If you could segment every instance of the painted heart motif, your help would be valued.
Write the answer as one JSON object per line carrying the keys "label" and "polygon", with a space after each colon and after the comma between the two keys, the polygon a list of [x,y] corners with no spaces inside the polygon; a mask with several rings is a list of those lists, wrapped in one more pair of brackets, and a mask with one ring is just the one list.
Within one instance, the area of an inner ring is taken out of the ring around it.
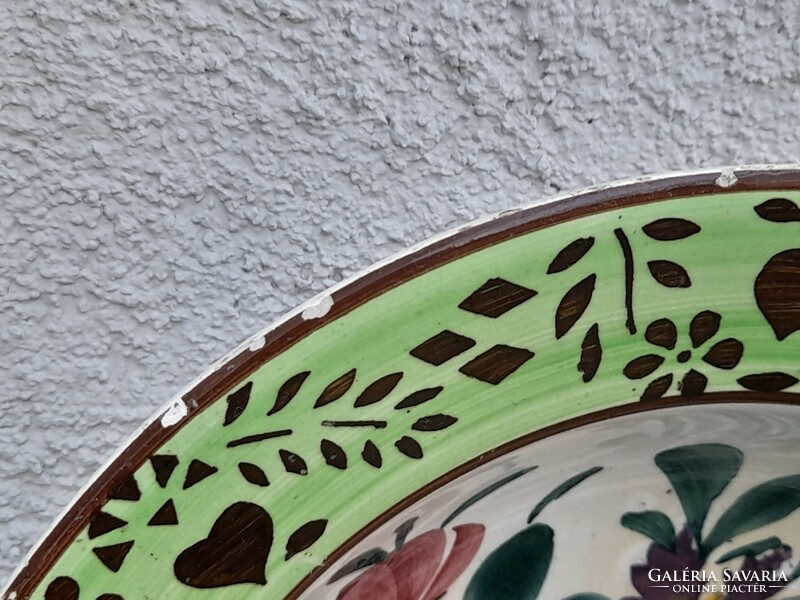
{"label": "painted heart motif", "polygon": [[771,326],[778,341],[781,341],[796,331],[800,330],[800,247],[784,251],[773,256],[764,266],[755,281],[755,297],[760,310]]}
{"label": "painted heart motif", "polygon": [[174,564],[174,573],[179,580],[186,585],[197,588],[212,588],[244,583],[266,584],[265,567],[273,541],[273,522],[266,510],[255,504],[244,502],[238,502],[227,508],[214,523],[207,538],[198,542],[186,549],[179,555]]}

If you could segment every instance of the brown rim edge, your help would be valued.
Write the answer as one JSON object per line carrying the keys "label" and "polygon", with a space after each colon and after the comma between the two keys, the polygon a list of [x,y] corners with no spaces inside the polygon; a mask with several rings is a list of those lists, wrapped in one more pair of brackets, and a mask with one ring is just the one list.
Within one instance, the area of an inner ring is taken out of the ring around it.
{"label": "brown rim edge", "polygon": [[654,402],[634,402],[589,413],[550,425],[505,443],[462,464],[420,488],[371,521],[328,556],[321,565],[315,568],[286,596],[284,600],[296,600],[334,564],[372,532],[423,498],[450,482],[484,464],[530,444],[567,431],[598,422],[639,413],[654,412],[668,408],[720,404],[772,404],[800,406],[800,394],[773,392],[732,391],[728,392],[712,392],[695,398],[671,397]]}
{"label": "brown rim edge", "polygon": [[[245,379],[261,365],[308,335],[379,295],[430,270],[487,247],[526,233],[585,216],[631,206],[675,198],[753,191],[800,190],[800,169],[792,168],[768,170],[744,167],[740,169],[725,169],[724,173],[735,173],[735,183],[725,188],[715,182],[724,170],[718,170],[635,181],[577,193],[562,200],[520,210],[462,230],[368,273],[333,293],[334,305],[325,317],[306,321],[299,314],[283,322],[265,335],[265,345],[257,351],[244,350],[200,382],[182,397],[189,412],[176,426],[164,428],[157,418],[144,428],[135,440],[124,449],[66,510],[55,525],[38,544],[28,560],[6,587],[7,592],[15,592],[18,600],[26,600],[73,540],[88,524],[90,516],[104,505],[115,487],[126,477],[137,470],[151,454],[184,427],[189,421],[226,391]],[[297,598],[293,590],[286,598]]]}

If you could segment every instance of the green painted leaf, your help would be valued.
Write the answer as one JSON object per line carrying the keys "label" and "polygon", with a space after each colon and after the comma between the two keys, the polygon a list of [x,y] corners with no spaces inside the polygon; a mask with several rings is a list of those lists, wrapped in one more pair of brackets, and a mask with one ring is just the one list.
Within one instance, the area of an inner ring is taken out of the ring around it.
{"label": "green painted leaf", "polygon": [[528,468],[522,469],[486,487],[469,498],[455,509],[442,523],[441,528],[445,528],[449,523],[466,510],[477,502],[498,489],[515,480],[527,473],[539,467],[533,466]]}
{"label": "green painted leaf", "polygon": [[642,534],[649,538],[671,552],[675,550],[676,535],[673,524],[665,514],[659,511],[626,512],[621,519],[622,526]]}
{"label": "green painted leaf", "polygon": [[543,524],[535,524],[514,535],[491,553],[482,563],[470,581],[463,600],[535,600],[538,596],[547,574],[552,559],[554,531],[548,526]]}
{"label": "green painted leaf", "polygon": [[763,552],[781,547],[783,544],[779,538],[774,536],[765,539],[750,543],[732,550],[725,554],[716,561],[718,565],[729,560],[743,556],[756,556]]}
{"label": "green painted leaf", "polygon": [[589,469],[578,474],[567,480],[558,486],[548,494],[534,507],[529,516],[527,522],[530,523],[536,518],[549,503],[557,499],[577,485],[592,475],[602,470],[602,467],[597,466]]}
{"label": "green painted leaf", "polygon": [[722,543],[739,535],[782,519],[800,507],[800,474],[774,479],[752,488],[743,494],[725,511],[711,531],[702,546],[706,556]]}
{"label": "green painted leaf", "polygon": [[608,597],[600,594],[588,592],[589,593],[580,593],[572,595],[563,600],[610,600]]}
{"label": "green painted leaf", "polygon": [[719,444],[698,444],[679,447],[659,453],[655,458],[656,464],[668,478],[680,501],[688,523],[696,541],[700,547],[703,526],[711,504],[737,474],[743,459],[742,451],[730,446]]}

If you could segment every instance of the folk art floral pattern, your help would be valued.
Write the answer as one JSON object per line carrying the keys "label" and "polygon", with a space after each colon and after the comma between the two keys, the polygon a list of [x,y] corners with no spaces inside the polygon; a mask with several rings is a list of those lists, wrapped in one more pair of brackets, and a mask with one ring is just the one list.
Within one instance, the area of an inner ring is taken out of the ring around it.
{"label": "folk art floral pattern", "polygon": [[[52,600],[170,598],[300,597],[307,583],[321,576],[341,545],[421,487],[443,485],[443,475],[521,436],[587,414],[637,402],[639,411],[681,402],[774,401],[796,403],[800,318],[800,193],[719,189],[699,196],[599,208],[564,220],[538,221],[462,254],[414,272],[287,342],[284,348],[226,387],[213,388],[216,400],[193,412],[198,402],[190,393],[183,397],[190,413],[156,448],[130,461],[129,471],[88,501],[80,531],[56,530],[61,549],[11,583],[6,596]],[[360,586],[398,587],[406,572],[422,568],[419,587],[396,598],[438,598],[464,569],[484,537],[480,522],[442,526],[441,532],[404,532],[395,549],[377,552],[342,600],[354,599]],[[703,565],[709,546],[726,540],[702,538],[698,506],[716,501],[726,482],[692,492],[676,472],[662,467],[686,513],[686,523],[668,525],[660,515],[625,515],[622,524],[654,539],[643,566],[679,558],[686,566]],[[742,569],[755,569],[789,555],[776,534],[756,548],[741,550]],[[509,545],[526,550],[552,543],[550,526],[535,514]],[[735,464],[736,448],[698,447],[672,450],[690,452],[701,463],[709,453]],[[492,598],[481,582],[495,567],[487,559],[465,597]],[[754,487],[753,495],[734,500],[731,509],[746,501],[751,516],[773,495]],[[505,597],[536,598],[536,584],[529,580]],[[537,553],[537,577],[546,575],[546,551]],[[270,336],[243,353],[269,351]],[[631,582],[644,600],[660,600],[637,587],[634,565]],[[715,524],[735,535],[739,526]],[[781,497],[787,511],[794,500]]]}
{"label": "folk art floral pattern", "polygon": [[[712,443],[675,447],[656,454],[655,463],[669,481],[683,509],[685,518],[678,531],[667,515],[657,510],[622,513],[619,524],[652,540],[643,563],[630,566],[630,582],[639,600],[699,600],[704,587],[712,590],[711,582],[726,581],[727,585],[714,585],[713,589],[728,590],[713,597],[723,600],[761,600],[772,597],[800,576],[800,565],[790,570],[783,568],[792,555],[792,548],[775,535],[736,547],[735,537],[780,521],[800,508],[800,474],[779,477],[756,485],[735,499],[707,534],[703,534],[709,509],[739,471],[745,455],[733,446]],[[376,547],[347,562],[330,580],[330,584],[352,573],[362,572],[338,593],[337,600],[400,599],[434,600],[441,597],[475,557],[484,538],[485,524],[472,522],[454,526],[456,537],[449,554],[445,557],[445,527],[473,505],[537,467],[517,471],[476,493],[452,512],[437,530],[430,530],[405,543],[415,519],[411,519],[398,528],[395,549],[389,553]],[[603,469],[595,466],[571,477],[542,498],[531,510],[525,526],[491,551],[474,572],[464,594],[464,600],[534,600],[538,598],[552,561],[558,533],[539,519],[546,506]],[[735,546],[717,559],[716,564],[740,563],[726,569],[722,578],[704,570],[710,555],[720,547]],[[567,600],[609,600],[607,596],[593,592],[571,594]]]}

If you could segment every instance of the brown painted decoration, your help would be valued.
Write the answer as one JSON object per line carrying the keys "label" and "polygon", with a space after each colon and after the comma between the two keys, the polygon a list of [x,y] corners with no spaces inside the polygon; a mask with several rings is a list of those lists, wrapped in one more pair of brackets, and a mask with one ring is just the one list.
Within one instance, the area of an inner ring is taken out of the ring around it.
{"label": "brown painted decoration", "polygon": [[775,255],[767,261],[755,280],[755,297],[760,310],[774,331],[776,338],[780,341],[785,339],[800,328],[800,248],[792,248]]}
{"label": "brown painted decoration", "polygon": [[108,513],[107,512],[99,511],[94,516],[88,528],[88,535],[89,539],[93,539],[120,528],[128,524],[126,521]]}
{"label": "brown painted decoration", "polygon": [[241,416],[248,405],[252,388],[252,382],[249,382],[227,397],[227,408],[224,421],[223,426],[228,426]]}
{"label": "brown painted decoration", "polygon": [[[800,478],[796,461],[800,406],[800,170],[742,168],[612,184],[497,216],[432,241],[324,294],[253,339],[142,429],[137,438],[94,479],[8,584],[1,600],[241,599],[330,600],[662,599],[667,592],[651,586],[646,574],[665,568],[687,573],[782,573],[787,581],[772,581],[767,595],[736,598],[789,600],[800,590],[800,571],[793,568],[800,543]],[[707,589],[690,597],[732,600],[732,593]]]}
{"label": "brown painted decoration", "polygon": [[269,485],[268,477],[262,468],[252,463],[242,462],[238,464],[239,470],[244,478],[249,482],[260,487],[265,487]]}
{"label": "brown painted decoration", "polygon": [[318,398],[314,406],[316,408],[324,406],[341,398],[351,387],[356,377],[356,369],[352,369],[329,384]]}
{"label": "brown painted decoration", "polygon": [[755,207],[756,213],[765,220],[782,223],[795,222],[800,222],[800,207],[794,202],[785,198],[773,198],[762,203]]}
{"label": "brown painted decoration", "polygon": [[590,382],[596,374],[599,368],[602,358],[602,347],[599,335],[599,326],[596,322],[588,330],[581,345],[581,350],[580,359],[577,368],[582,374],[582,379],[584,383]]}
{"label": "brown painted decoration", "polygon": [[523,348],[516,348],[502,344],[498,344],[479,355],[459,369],[461,373],[485,382],[495,385],[500,383],[534,356],[533,352]]}
{"label": "brown painted decoration", "polygon": [[45,600],[79,600],[80,592],[79,586],[75,580],[69,577],[62,576],[57,578],[50,583],[45,593]]}
{"label": "brown painted decoration", "polygon": [[308,376],[310,375],[310,371],[303,371],[293,376],[284,383],[279,390],[274,404],[267,414],[268,417],[277,413],[288,405],[298,392]]}
{"label": "brown painted decoration", "polygon": [[448,330],[444,330],[424,342],[409,352],[412,356],[435,366],[441,365],[458,355],[466,351],[475,345],[475,341],[467,337]]}
{"label": "brown painted decoration", "polygon": [[149,527],[150,526],[177,525],[179,523],[174,503],[172,499],[165,502],[158,510],[148,522]]}
{"label": "brown painted decoration", "polygon": [[287,543],[285,560],[288,560],[297,554],[311,547],[323,534],[327,526],[327,520],[322,519],[312,521],[307,523],[291,534]]}
{"label": "brown painted decoration", "polygon": [[685,268],[678,264],[667,260],[649,261],[647,265],[654,279],[664,286],[671,288],[687,288],[691,286],[691,280]]}
{"label": "brown painted decoration", "polygon": [[358,397],[355,402],[355,407],[361,407],[370,405],[380,401],[388,395],[397,385],[403,376],[403,373],[392,373],[381,378],[370,384]]}
{"label": "brown painted decoration", "polygon": [[361,454],[364,461],[375,468],[380,468],[382,465],[382,457],[379,449],[371,440],[367,440],[365,443]]}
{"label": "brown painted decoration", "polygon": [[189,466],[183,486],[183,490],[188,489],[214,474],[218,472],[218,468],[210,465],[198,459],[193,459]]}
{"label": "brown painted decoration", "polygon": [[559,273],[571,267],[584,257],[593,246],[595,241],[592,236],[587,238],[580,238],[575,240],[562,249],[549,265],[547,271],[548,274]]}
{"label": "brown painted decoration", "polygon": [[149,458],[159,486],[163,488],[166,487],[175,469],[180,462],[177,456],[171,455],[155,455]]}
{"label": "brown painted decoration", "polygon": [[137,483],[133,475],[125,478],[116,490],[111,494],[110,498],[113,499],[133,501],[139,501],[141,494]]}
{"label": "brown painted decoration", "polygon": [[399,410],[408,409],[417,406],[435,398],[443,389],[440,385],[437,387],[427,388],[411,393],[395,406],[395,409]]}
{"label": "brown painted decoration", "polygon": [[696,223],[680,218],[663,218],[650,223],[646,225],[642,228],[645,234],[653,239],[661,241],[670,241],[681,240],[700,232],[701,228]]}
{"label": "brown painted decoration", "polygon": [[120,570],[128,554],[134,545],[134,541],[129,541],[109,546],[97,547],[92,550],[97,557],[107,568],[116,573]]}
{"label": "brown painted decoration", "polygon": [[587,308],[592,298],[594,291],[596,279],[596,275],[592,274],[584,279],[568,290],[560,302],[556,310],[555,317],[555,334],[557,339],[559,339],[569,332]]}
{"label": "brown painted decoration", "polygon": [[300,456],[288,450],[282,449],[279,452],[280,458],[285,468],[286,472],[304,476],[308,474],[308,469],[306,461]]}
{"label": "brown painted decoration", "polygon": [[227,508],[214,523],[208,536],[183,551],[175,561],[174,568],[175,576],[184,584],[194,588],[215,588],[244,583],[266,584],[265,567],[273,541],[273,523],[269,514],[261,507],[252,503],[238,502]]}
{"label": "brown painted decoration", "polygon": [[477,314],[492,318],[498,318],[510,310],[529,300],[536,295],[535,291],[500,278],[494,278],[489,280],[467,298],[459,304],[459,308]]}

